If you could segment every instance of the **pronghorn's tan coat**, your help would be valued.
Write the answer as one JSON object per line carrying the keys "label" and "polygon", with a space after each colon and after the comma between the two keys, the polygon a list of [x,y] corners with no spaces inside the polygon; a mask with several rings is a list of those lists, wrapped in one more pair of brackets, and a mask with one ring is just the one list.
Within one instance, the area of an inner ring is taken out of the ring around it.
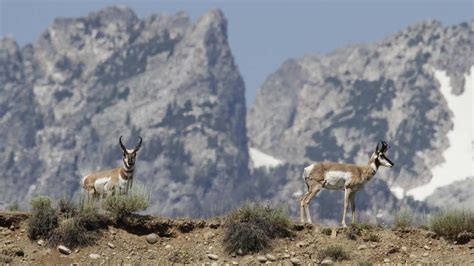
{"label": "pronghorn's tan coat", "polygon": [[132,186],[133,182],[136,155],[141,146],[142,140],[140,136],[140,143],[133,149],[126,149],[122,142],[120,136],[119,141],[120,145],[123,151],[123,166],[109,170],[101,171],[87,175],[81,180],[81,185],[87,193],[89,200],[93,199],[97,199],[101,196],[109,196],[114,194],[117,192],[120,194],[126,194]]}
{"label": "pronghorn's tan coat", "polygon": [[345,219],[348,205],[350,200],[352,212],[352,223],[355,223],[355,193],[362,188],[365,183],[371,180],[380,166],[392,167],[394,165],[384,154],[390,147],[383,141],[381,149],[378,144],[367,165],[360,165],[326,162],[313,164],[305,168],[303,174],[303,178],[307,186],[308,190],[303,196],[300,201],[300,214],[301,222],[304,222],[305,213],[309,223],[312,223],[311,216],[309,210],[309,204],[312,198],[314,198],[321,189],[325,188],[333,190],[345,190],[342,225],[346,227]]}

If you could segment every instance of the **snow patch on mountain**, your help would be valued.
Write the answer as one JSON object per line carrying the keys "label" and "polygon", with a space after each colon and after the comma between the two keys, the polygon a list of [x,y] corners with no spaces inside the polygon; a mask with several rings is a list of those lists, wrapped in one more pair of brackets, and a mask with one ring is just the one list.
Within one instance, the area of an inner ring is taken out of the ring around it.
{"label": "snow patch on mountain", "polygon": [[440,85],[440,89],[447,102],[449,107],[453,114],[453,129],[447,134],[450,145],[443,153],[445,162],[433,168],[432,171],[433,178],[426,184],[408,191],[407,195],[413,196],[417,200],[424,200],[438,188],[448,185],[456,181],[464,179],[469,176],[473,176],[474,170],[473,151],[472,146],[474,129],[474,111],[472,104],[474,101],[473,87],[474,79],[473,74],[474,70],[474,66],[471,66],[470,73],[466,75],[465,90],[461,95],[457,96],[452,93],[452,88],[450,84],[450,80],[445,71],[434,70],[434,74]]}
{"label": "snow patch on mountain", "polygon": [[263,167],[272,168],[282,164],[284,163],[280,160],[274,157],[255,148],[249,148],[249,152],[250,158],[253,164],[253,167],[256,168]]}

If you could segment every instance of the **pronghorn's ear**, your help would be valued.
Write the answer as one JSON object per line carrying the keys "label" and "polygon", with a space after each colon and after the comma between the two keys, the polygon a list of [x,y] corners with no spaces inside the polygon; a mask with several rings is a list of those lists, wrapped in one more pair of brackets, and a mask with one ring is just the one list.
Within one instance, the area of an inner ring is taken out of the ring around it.
{"label": "pronghorn's ear", "polygon": [[377,154],[379,153],[380,149],[380,142],[378,142],[374,152]]}
{"label": "pronghorn's ear", "polygon": [[138,145],[134,148],[134,152],[137,152],[141,147],[142,142],[142,138],[139,136],[140,141],[139,141]]}
{"label": "pronghorn's ear", "polygon": [[382,141],[382,147],[381,152],[385,153],[390,147],[385,141]]}
{"label": "pronghorn's ear", "polygon": [[124,153],[127,153],[127,149],[126,148],[122,142],[122,136],[120,136],[119,141],[121,147]]}

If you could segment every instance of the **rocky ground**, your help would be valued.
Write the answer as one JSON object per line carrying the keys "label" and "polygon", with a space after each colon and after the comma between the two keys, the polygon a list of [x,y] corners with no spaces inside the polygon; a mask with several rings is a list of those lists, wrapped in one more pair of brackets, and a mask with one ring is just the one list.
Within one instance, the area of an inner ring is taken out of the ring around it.
{"label": "rocky ground", "polygon": [[[341,228],[329,229],[307,225],[293,224],[294,237],[275,240],[271,248],[263,252],[247,255],[230,254],[225,251],[222,242],[224,234],[223,222],[219,217],[207,220],[170,219],[151,217],[138,221],[133,226],[110,225],[102,230],[99,241],[93,246],[61,251],[56,247],[48,246],[43,240],[35,241],[29,240],[26,232],[28,213],[0,213],[0,263],[23,264],[124,264],[134,265],[149,264],[197,263],[202,264],[252,264],[267,263],[288,265],[295,264],[320,263],[325,259],[319,255],[322,249],[332,245],[341,245],[350,257],[335,264],[359,263],[437,263],[474,264],[474,241],[459,245],[445,239],[436,237],[433,232],[422,229],[397,230],[372,226],[359,232],[347,230]],[[354,232],[352,240],[348,238],[348,232]],[[324,263],[331,263],[327,259]]]}

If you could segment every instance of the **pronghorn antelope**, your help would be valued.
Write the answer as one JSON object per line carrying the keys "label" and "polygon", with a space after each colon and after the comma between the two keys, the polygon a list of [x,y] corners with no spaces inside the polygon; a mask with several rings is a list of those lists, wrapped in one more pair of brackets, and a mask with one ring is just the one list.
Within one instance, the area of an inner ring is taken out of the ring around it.
{"label": "pronghorn antelope", "polygon": [[134,170],[136,155],[142,144],[142,140],[141,136],[137,146],[132,149],[127,149],[122,142],[122,136],[120,136],[119,141],[120,146],[123,151],[123,166],[109,170],[102,171],[90,174],[82,178],[81,186],[86,190],[89,200],[93,199],[95,200],[101,197],[113,195],[116,191],[120,194],[126,194],[131,187],[132,187]]}
{"label": "pronghorn antelope", "polygon": [[342,224],[343,227],[347,227],[346,222],[346,214],[349,202],[350,200],[352,212],[351,223],[355,223],[355,193],[362,188],[365,183],[371,180],[380,166],[383,166],[391,168],[394,164],[386,157],[385,152],[390,148],[385,141],[381,141],[381,148],[379,142],[369,160],[367,165],[361,166],[350,164],[327,162],[313,164],[304,168],[303,177],[308,188],[308,192],[305,193],[300,200],[300,218],[302,223],[304,223],[305,210],[308,223],[312,223],[309,207],[310,200],[315,197],[319,191],[323,188],[334,190],[345,190]]}

